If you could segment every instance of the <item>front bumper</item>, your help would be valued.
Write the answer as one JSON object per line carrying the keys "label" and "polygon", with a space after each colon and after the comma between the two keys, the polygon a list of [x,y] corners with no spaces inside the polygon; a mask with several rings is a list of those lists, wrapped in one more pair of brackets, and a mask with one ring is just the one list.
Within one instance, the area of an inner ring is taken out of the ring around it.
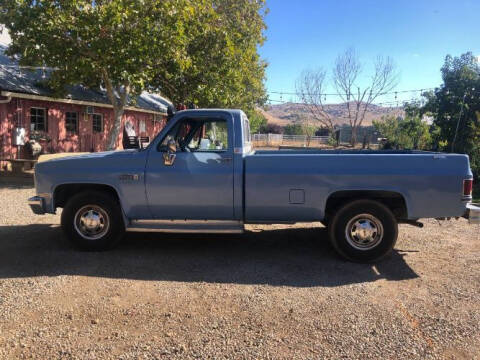
{"label": "front bumper", "polygon": [[470,224],[480,224],[480,204],[469,203],[468,205],[467,203],[467,213],[465,217],[468,219]]}
{"label": "front bumper", "polygon": [[31,208],[32,212],[38,215],[42,215],[46,213],[45,206],[45,201],[43,197],[37,196],[35,196],[28,199],[28,203]]}

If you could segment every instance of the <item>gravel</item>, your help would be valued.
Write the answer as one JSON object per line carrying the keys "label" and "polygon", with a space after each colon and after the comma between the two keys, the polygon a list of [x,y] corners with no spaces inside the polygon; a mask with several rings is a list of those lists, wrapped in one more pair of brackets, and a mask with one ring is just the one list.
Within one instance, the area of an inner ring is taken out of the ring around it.
{"label": "gravel", "polygon": [[195,235],[129,234],[117,249],[101,253],[80,252],[72,249],[59,229],[59,215],[33,216],[25,201],[35,193],[31,186],[2,184],[0,191],[0,358],[111,359],[205,359],[209,358],[320,359],[379,359],[480,359],[480,226],[468,226],[465,220],[442,222],[427,220],[423,229],[401,225],[398,243],[392,255],[377,265],[352,264],[341,260],[329,246],[325,229],[319,224],[298,224],[294,226],[249,226],[245,235]]}

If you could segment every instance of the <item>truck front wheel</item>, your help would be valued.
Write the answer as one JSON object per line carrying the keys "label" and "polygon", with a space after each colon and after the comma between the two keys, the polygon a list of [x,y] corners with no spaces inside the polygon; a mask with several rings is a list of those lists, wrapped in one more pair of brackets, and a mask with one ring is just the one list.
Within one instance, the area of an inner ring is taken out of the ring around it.
{"label": "truck front wheel", "polygon": [[62,212],[61,221],[62,227],[69,240],[76,246],[84,250],[97,251],[105,250],[110,248],[117,244],[124,234],[124,225],[120,207],[117,201],[110,195],[95,191],[86,191],[73,196],[67,203]]}
{"label": "truck front wheel", "polygon": [[328,230],[330,240],[333,246],[340,255],[349,260],[359,262],[373,262],[380,259],[392,251],[397,239],[398,233],[398,225],[395,217],[389,208],[379,202],[370,200],[357,200],[345,205],[336,212],[330,222]]}

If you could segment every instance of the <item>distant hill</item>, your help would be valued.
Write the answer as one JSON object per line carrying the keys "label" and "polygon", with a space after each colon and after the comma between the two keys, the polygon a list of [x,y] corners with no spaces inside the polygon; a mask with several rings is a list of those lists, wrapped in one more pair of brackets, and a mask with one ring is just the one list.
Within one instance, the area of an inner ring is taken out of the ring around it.
{"label": "distant hill", "polygon": [[[303,119],[311,119],[312,116],[308,109],[303,104],[293,103],[270,105],[266,110],[260,110],[266,118],[268,122],[282,126],[302,122]],[[384,116],[390,115],[399,116],[404,116],[404,110],[400,107],[383,107],[375,105],[371,105],[368,109],[364,120],[361,126],[371,126],[373,120],[380,120]],[[342,104],[330,104],[325,106],[326,111],[331,115],[336,125],[349,124],[348,117],[347,103]]]}

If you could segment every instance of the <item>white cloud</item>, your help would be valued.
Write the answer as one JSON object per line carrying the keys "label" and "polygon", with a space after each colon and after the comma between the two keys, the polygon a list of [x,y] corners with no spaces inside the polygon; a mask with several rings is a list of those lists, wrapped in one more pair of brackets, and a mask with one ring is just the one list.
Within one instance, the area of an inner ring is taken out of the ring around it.
{"label": "white cloud", "polygon": [[4,28],[2,29],[2,26],[0,25],[1,32],[0,33],[0,44],[5,45],[6,45],[10,44],[11,40],[10,36],[9,35],[8,30]]}

